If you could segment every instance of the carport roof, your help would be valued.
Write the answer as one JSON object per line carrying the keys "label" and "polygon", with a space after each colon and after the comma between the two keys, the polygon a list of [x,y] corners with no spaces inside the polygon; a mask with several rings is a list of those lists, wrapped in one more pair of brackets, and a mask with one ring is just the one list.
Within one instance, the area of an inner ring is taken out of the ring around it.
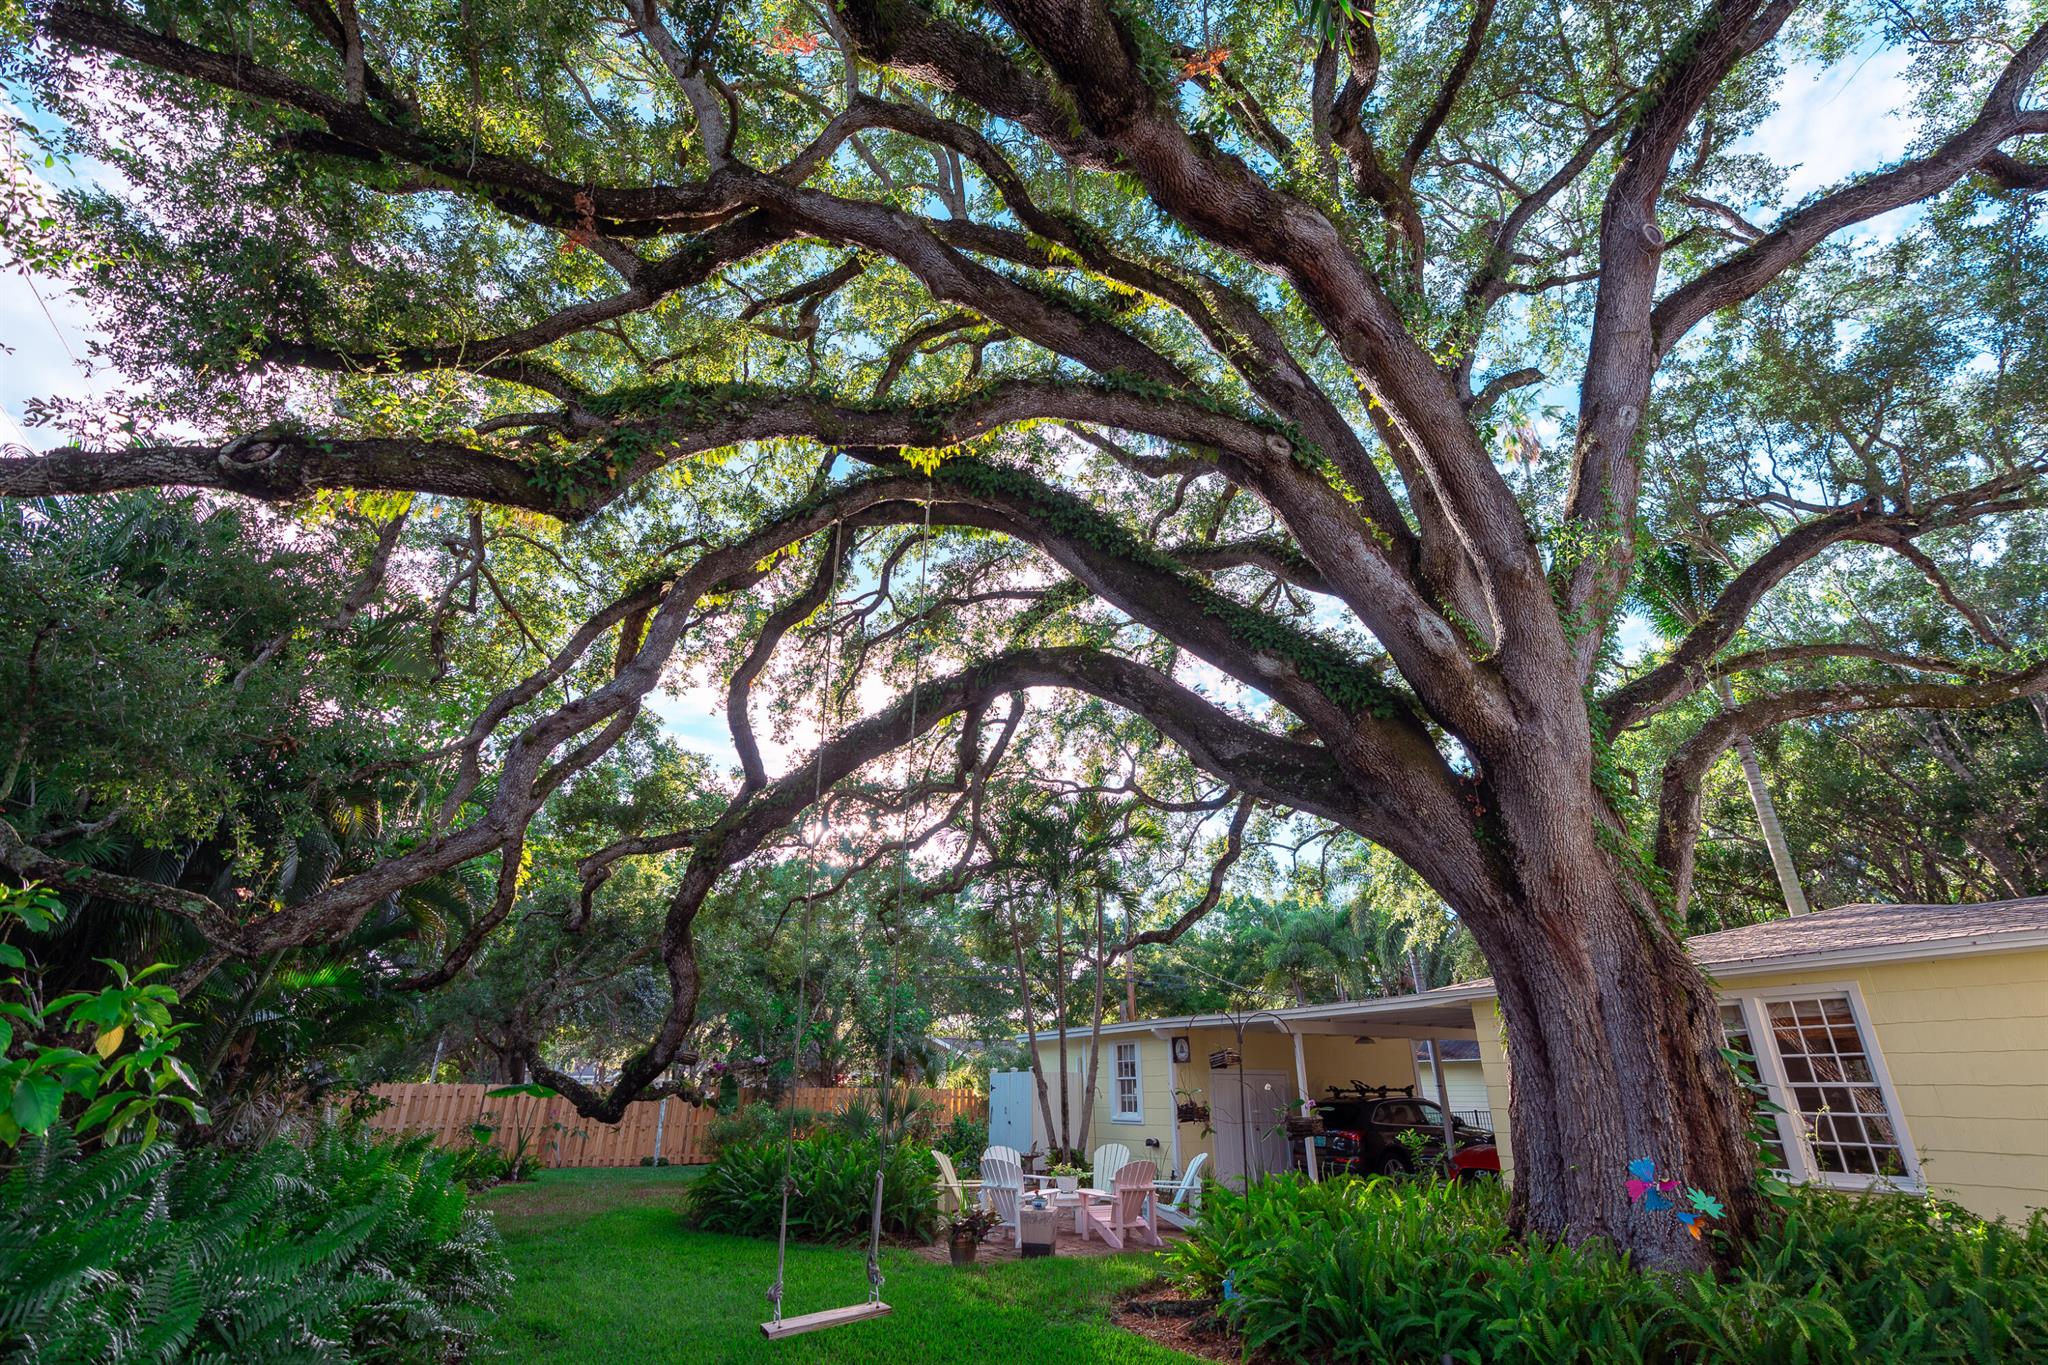
{"label": "carport roof", "polygon": [[[1232,1028],[1242,1020],[1248,1033],[1261,1030],[1284,1033],[1333,1034],[1387,1038],[1475,1038],[1469,1000],[1491,994],[1489,987],[1476,990],[1462,985],[1425,993],[1334,1004],[1169,1017],[1103,1024],[1103,1037],[1128,1037],[1134,1034],[1172,1035],[1196,1029]],[[1087,1029],[1069,1029],[1066,1035],[1070,1043],[1088,1037]],[[1057,1031],[1042,1031],[1032,1036],[1035,1042],[1057,1039]]]}

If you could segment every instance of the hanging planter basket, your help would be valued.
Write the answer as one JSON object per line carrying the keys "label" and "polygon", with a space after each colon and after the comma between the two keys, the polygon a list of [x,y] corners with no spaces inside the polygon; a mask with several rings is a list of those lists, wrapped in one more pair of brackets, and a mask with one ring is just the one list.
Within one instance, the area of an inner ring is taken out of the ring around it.
{"label": "hanging planter basket", "polygon": [[1227,1048],[1214,1051],[1209,1055],[1209,1065],[1211,1070],[1225,1070],[1239,1066],[1242,1056],[1234,1049]]}
{"label": "hanging planter basket", "polygon": [[1320,1136],[1325,1133],[1324,1119],[1320,1113],[1313,1112],[1303,1115],[1292,1115],[1285,1117],[1286,1134],[1291,1138],[1300,1138]]}
{"label": "hanging planter basket", "polygon": [[1210,1108],[1206,1104],[1190,1101],[1183,1101],[1177,1105],[1177,1122],[1184,1124],[1191,1124],[1195,1123],[1208,1124],[1211,1118]]}

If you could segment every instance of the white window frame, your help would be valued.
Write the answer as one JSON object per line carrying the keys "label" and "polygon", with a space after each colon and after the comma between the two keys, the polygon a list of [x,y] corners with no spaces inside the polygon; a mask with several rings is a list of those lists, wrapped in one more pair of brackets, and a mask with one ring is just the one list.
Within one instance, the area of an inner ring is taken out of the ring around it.
{"label": "white window frame", "polygon": [[[1112,1060],[1110,1117],[1114,1123],[1143,1124],[1143,1078],[1142,1045],[1138,1040],[1126,1042],[1115,1042],[1112,1047]],[[1123,1051],[1129,1048],[1132,1067],[1131,1082],[1133,1107],[1127,1111],[1120,1108],[1122,1099],[1120,1067]]]}
{"label": "white window frame", "polygon": [[[1790,1166],[1789,1177],[1795,1183],[1819,1183],[1844,1190],[1880,1188],[1918,1194],[1926,1191],[1919,1157],[1858,984],[1852,981],[1787,982],[1773,986],[1719,990],[1719,1001],[1740,1007],[1755,1055],[1759,1075],[1769,1099],[1779,1108],[1773,1116]],[[1818,1171],[1803,1133],[1767,1013],[1768,1004],[1819,996],[1839,996],[1846,1000],[1899,1145],[1905,1172],[1903,1177]]]}

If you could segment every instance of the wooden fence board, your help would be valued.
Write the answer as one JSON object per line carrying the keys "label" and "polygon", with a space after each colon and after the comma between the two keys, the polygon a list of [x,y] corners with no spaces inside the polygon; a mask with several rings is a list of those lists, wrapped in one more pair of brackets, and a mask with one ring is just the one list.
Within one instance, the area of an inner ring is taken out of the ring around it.
{"label": "wooden fence board", "polygon": [[[488,1097],[486,1085],[428,1083],[373,1085],[370,1093],[391,1103],[368,1120],[368,1127],[379,1132],[431,1135],[440,1146],[461,1147],[473,1142],[473,1130],[479,1123],[492,1129],[491,1144],[509,1155],[521,1144],[548,1168],[627,1167],[658,1156],[674,1164],[705,1164],[712,1160],[707,1136],[716,1113],[675,1099],[633,1102],[617,1124],[598,1124],[579,1117],[567,1099],[529,1096]],[[786,1104],[823,1113],[837,1113],[856,1102],[875,1105],[873,1089],[846,1087],[791,1087],[785,1097]],[[987,1097],[970,1090],[918,1088],[913,1093],[933,1111],[941,1125],[960,1115],[986,1117]]]}

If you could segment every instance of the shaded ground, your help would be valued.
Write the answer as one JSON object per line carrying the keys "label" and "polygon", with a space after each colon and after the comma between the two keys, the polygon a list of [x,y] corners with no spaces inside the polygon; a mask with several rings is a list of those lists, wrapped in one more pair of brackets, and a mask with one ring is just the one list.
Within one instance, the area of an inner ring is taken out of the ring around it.
{"label": "shaded ground", "polygon": [[[490,1344],[509,1361],[620,1365],[642,1362],[845,1362],[849,1365],[1000,1362],[1028,1365],[1099,1361],[1106,1365],[1186,1365],[1195,1358],[1122,1330],[1111,1322],[1118,1299],[1155,1278],[1158,1268],[1151,1254],[1000,1260],[959,1272],[914,1250],[885,1249],[883,1265],[891,1317],[769,1344],[758,1333],[775,1264],[774,1242],[692,1232],[682,1226],[679,1205],[695,1168],[547,1171],[538,1182],[490,1190],[477,1201],[496,1215],[518,1283]],[[790,1247],[785,1308],[792,1314],[862,1302],[867,1294],[861,1249]]]}
{"label": "shaded ground", "polygon": [[[1143,1256],[1159,1250],[1132,1240],[1127,1242],[1127,1250],[1119,1251],[1094,1235],[1085,1240],[1074,1233],[1070,1218],[1061,1218],[1053,1256],[1062,1257]],[[1017,1261],[1021,1259],[1017,1246],[1005,1233],[999,1239],[983,1243],[978,1250],[977,1264]],[[944,1241],[914,1249],[916,1254],[935,1263],[950,1264],[950,1251]],[[1184,1236],[1180,1231],[1161,1226],[1161,1239],[1169,1246]]]}

